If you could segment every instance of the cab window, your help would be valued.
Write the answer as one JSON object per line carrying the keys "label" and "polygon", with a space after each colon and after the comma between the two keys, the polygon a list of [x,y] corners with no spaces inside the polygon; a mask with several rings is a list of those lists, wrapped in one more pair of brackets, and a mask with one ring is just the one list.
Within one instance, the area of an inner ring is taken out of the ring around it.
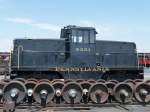
{"label": "cab window", "polygon": [[77,43],[94,43],[95,41],[95,35],[94,31],[84,30],[72,30],[72,42]]}
{"label": "cab window", "polygon": [[84,31],[84,43],[89,43],[89,37],[90,39],[89,32],[89,31]]}
{"label": "cab window", "polygon": [[78,33],[77,38],[78,36],[77,41],[78,43],[82,43],[83,41],[83,32],[82,31],[78,31]]}
{"label": "cab window", "polygon": [[95,43],[95,32],[94,31],[90,31],[90,43]]}
{"label": "cab window", "polygon": [[76,30],[72,30],[72,42],[76,43],[77,41],[77,37]]}
{"label": "cab window", "polygon": [[83,32],[81,31],[76,30],[72,30],[72,42],[77,43],[82,43],[83,41]]}

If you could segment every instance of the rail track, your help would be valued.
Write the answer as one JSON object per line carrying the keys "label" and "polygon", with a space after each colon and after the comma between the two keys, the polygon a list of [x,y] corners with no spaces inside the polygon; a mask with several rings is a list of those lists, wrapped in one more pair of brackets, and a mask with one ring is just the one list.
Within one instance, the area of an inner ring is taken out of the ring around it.
{"label": "rail track", "polygon": [[[150,105],[140,105],[137,103],[125,105],[120,104],[116,103],[111,104],[110,103],[106,104],[79,104],[75,105],[67,104],[64,105],[64,104],[47,105],[47,107],[43,108],[38,104],[33,104],[29,106],[30,105],[22,104],[18,106],[16,106],[15,111],[30,112],[42,111],[51,112],[57,111],[62,112],[67,112],[65,111],[72,112],[72,111],[79,112],[83,111],[88,112],[97,112],[101,111],[106,112],[104,111],[109,112],[138,112],[149,112],[150,108]],[[3,104],[0,104],[0,111],[4,109],[3,106]]]}

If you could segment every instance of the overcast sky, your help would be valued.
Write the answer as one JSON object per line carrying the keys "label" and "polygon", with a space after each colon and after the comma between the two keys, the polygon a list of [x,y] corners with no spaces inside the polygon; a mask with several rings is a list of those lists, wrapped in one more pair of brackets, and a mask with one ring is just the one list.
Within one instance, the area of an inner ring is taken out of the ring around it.
{"label": "overcast sky", "polygon": [[0,0],[0,51],[10,51],[12,48],[13,39],[16,38],[59,38],[60,28],[66,25],[72,25],[89,26],[96,27],[98,32],[97,39],[106,40],[128,41],[137,43],[137,47],[139,52],[150,52],[150,0]]}

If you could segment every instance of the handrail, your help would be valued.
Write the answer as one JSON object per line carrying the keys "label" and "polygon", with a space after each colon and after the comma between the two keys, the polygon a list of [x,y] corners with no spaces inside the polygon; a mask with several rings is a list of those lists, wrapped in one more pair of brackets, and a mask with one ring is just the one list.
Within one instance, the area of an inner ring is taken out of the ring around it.
{"label": "handrail", "polygon": [[20,50],[23,51],[23,46],[18,46],[18,70],[20,66]]}

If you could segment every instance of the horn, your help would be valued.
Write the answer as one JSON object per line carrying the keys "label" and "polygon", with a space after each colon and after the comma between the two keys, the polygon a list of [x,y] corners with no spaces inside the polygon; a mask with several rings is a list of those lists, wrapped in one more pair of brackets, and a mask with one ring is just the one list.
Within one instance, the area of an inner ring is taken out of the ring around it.
{"label": "horn", "polygon": [[51,84],[47,82],[41,82],[37,84],[34,88],[34,92],[33,96],[36,101],[36,102],[40,103],[42,107],[46,107],[46,104],[50,102],[52,101],[50,100],[52,100],[54,96],[54,91],[55,93],[53,86],[49,85]]}
{"label": "horn", "polygon": [[30,105],[33,101],[33,90],[36,85],[37,82],[33,81],[29,81],[27,80],[25,84],[27,91],[27,100]]}
{"label": "horn", "polygon": [[109,94],[108,93],[108,89],[105,84],[98,82],[100,83],[97,83],[93,84],[90,88],[90,99],[91,99],[93,103],[105,103],[107,101]]}
{"label": "horn", "polygon": [[91,87],[91,83],[87,82],[88,81],[84,81],[80,83],[80,84],[82,88],[82,99],[83,103],[87,104],[89,101],[89,88]]}
{"label": "horn", "polygon": [[53,100],[56,104],[60,104],[62,101],[62,89],[64,85],[64,82],[59,82],[57,81],[53,83],[52,86],[54,87],[55,91],[55,96]]}
{"label": "horn", "polygon": [[3,96],[6,101],[12,101],[16,103],[19,103],[25,98],[26,94],[26,88],[22,82],[18,81],[12,81],[10,82],[4,86],[3,93],[4,93]]}
{"label": "horn", "polygon": [[118,83],[114,88],[114,96],[116,100],[120,103],[124,103],[122,104],[130,102],[133,96],[133,89],[131,85],[127,83],[121,82],[123,83]]}
{"label": "horn", "polygon": [[150,85],[147,84],[143,82],[139,83],[138,83],[135,88],[135,97],[138,102],[143,103],[149,103],[150,101]]}
{"label": "horn", "polygon": [[69,82],[65,85],[64,86],[62,90],[64,92],[62,93],[63,97],[63,99],[67,102],[65,103],[74,104],[80,103],[80,102],[82,98],[82,88],[78,83],[74,82]]}

